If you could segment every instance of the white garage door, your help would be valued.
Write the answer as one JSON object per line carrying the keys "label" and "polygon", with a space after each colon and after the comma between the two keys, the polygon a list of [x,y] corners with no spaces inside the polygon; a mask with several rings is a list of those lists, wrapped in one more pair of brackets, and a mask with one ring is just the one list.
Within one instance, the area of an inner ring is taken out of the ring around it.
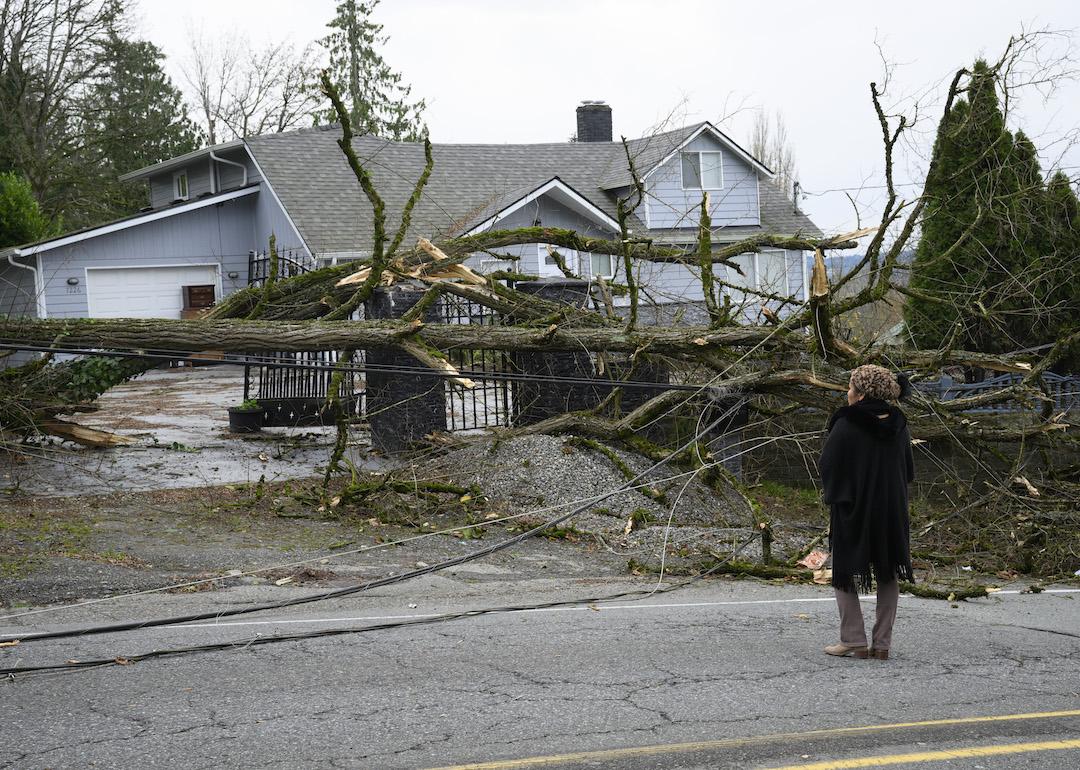
{"label": "white garage door", "polygon": [[87,268],[87,291],[90,318],[180,318],[180,312],[183,307],[183,285],[218,285],[217,265],[200,266],[116,268]]}

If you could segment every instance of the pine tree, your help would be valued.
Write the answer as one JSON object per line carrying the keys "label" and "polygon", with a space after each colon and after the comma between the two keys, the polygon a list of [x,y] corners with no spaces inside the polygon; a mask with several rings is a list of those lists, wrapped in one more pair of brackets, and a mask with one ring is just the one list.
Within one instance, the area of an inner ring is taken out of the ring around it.
{"label": "pine tree", "polygon": [[48,220],[42,213],[29,183],[16,172],[0,172],[0,248],[28,243],[44,238],[51,233],[51,226]]}
{"label": "pine tree", "polygon": [[[954,346],[991,351],[1008,347],[1007,335],[1002,330],[1007,298],[1014,296],[1017,255],[1012,230],[1019,183],[1014,161],[1015,143],[1005,125],[997,95],[995,76],[981,60],[972,69],[965,99],[958,100],[940,123],[933,151],[932,170],[923,189],[928,201],[911,274],[911,289],[931,299],[912,299],[905,305],[905,318],[915,346],[935,348],[950,340]],[[971,232],[959,246],[954,246],[970,228]]]}
{"label": "pine tree", "polygon": [[163,53],[151,42],[126,39],[114,31],[109,37],[103,53],[106,59],[101,75],[90,89],[84,114],[88,139],[86,146],[87,165],[94,170],[93,190],[86,191],[82,198],[86,203],[83,214],[91,221],[99,221],[134,212],[146,204],[146,192],[141,186],[120,183],[117,178],[124,173],[197,149],[203,141],[199,131],[189,119],[181,94],[162,69]]}
{"label": "pine tree", "polygon": [[[1045,218],[1048,241],[1054,244],[1046,259],[1045,274],[1047,322],[1041,342],[1054,342],[1074,330],[1080,314],[1080,203],[1070,180],[1063,172],[1058,171],[1051,178],[1047,186],[1045,198]],[[1080,346],[1076,346],[1061,360],[1056,368],[1063,372],[1080,373]]]}
{"label": "pine tree", "polygon": [[[995,353],[1049,344],[1074,327],[1080,312],[1080,205],[1067,177],[1058,171],[1048,185],[1044,180],[1036,147],[1022,131],[1008,132],[998,100],[996,78],[984,62],[976,62],[964,98],[957,101],[939,125],[929,174],[924,188],[927,204],[909,287],[918,294],[905,304],[905,318],[915,346],[933,348],[945,345]],[[1080,363],[1080,351],[1062,363],[1068,368]]]}
{"label": "pine tree", "polygon": [[[424,100],[410,101],[411,87],[403,83],[401,74],[393,71],[377,49],[389,39],[382,32],[383,26],[372,21],[371,15],[380,0],[345,0],[337,5],[335,18],[327,24],[333,31],[320,42],[329,52],[329,70],[332,80],[342,94],[346,96],[354,131],[358,134],[366,133],[397,141],[418,141],[427,133],[421,115],[426,106]],[[337,120],[332,109],[323,114],[327,121]]]}

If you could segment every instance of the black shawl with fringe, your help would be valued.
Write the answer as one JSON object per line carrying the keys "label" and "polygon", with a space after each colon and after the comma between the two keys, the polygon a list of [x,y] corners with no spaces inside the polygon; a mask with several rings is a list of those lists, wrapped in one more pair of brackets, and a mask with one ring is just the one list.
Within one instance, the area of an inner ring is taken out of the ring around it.
{"label": "black shawl with fringe", "polygon": [[872,576],[880,583],[888,583],[894,579],[913,580],[909,541],[908,485],[914,478],[912,450],[906,419],[898,408],[876,399],[864,399],[854,405],[841,407],[830,419],[827,438],[819,462],[825,501],[830,507],[830,544],[833,562],[832,586],[848,592],[870,589]]}

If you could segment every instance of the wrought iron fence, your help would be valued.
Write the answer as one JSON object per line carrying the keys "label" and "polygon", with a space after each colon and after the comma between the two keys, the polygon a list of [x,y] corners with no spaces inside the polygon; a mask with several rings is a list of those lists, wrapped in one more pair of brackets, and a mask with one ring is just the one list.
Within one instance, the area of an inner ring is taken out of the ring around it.
{"label": "wrought iron fence", "polygon": [[[1024,375],[1016,373],[1010,373],[976,383],[965,383],[956,381],[946,375],[937,380],[917,383],[915,387],[921,391],[942,401],[946,401],[970,397],[1001,390],[1020,382]],[[1080,410],[1080,376],[1074,375],[1064,376],[1051,373],[1046,373],[1041,376],[1049,397],[1053,399],[1055,412]],[[988,413],[995,412],[1018,412],[1029,411],[1032,407],[1013,400],[1008,400],[999,403],[976,407],[967,411]]]}
{"label": "wrought iron fence", "polygon": [[[303,253],[293,249],[283,249],[278,251],[278,277],[283,279],[297,276],[315,269],[315,261]],[[248,257],[248,286],[261,286],[269,276],[271,259],[268,253],[251,251]]]}
{"label": "wrought iron fence", "polygon": [[[469,375],[475,385],[471,389],[449,381],[445,385],[447,424],[450,431],[466,430],[510,425],[512,401],[510,384],[504,380],[487,379],[481,376]],[[449,324],[467,324],[496,325],[502,322],[500,314],[482,305],[460,297],[444,294],[441,300],[440,310],[443,322]],[[446,352],[448,362],[457,368],[477,372],[511,372],[513,368],[509,357],[504,351],[451,349]]]}
{"label": "wrought iron fence", "polygon": [[[263,356],[264,364],[245,366],[244,399],[254,398],[264,409],[264,424],[268,426],[290,426],[334,423],[343,410],[352,418],[363,413],[364,382],[353,370],[343,374],[338,395],[338,405],[332,409],[326,405],[334,367],[340,359],[339,351],[306,351],[298,353],[276,353]],[[278,279],[294,277],[315,269],[315,261],[301,252],[291,249],[281,249],[278,258]],[[271,259],[267,253],[250,252],[248,263],[248,286],[262,286],[269,276]],[[355,351],[353,359],[354,364],[362,364],[364,351]]]}
{"label": "wrought iron fence", "polygon": [[351,370],[343,374],[338,392],[338,404],[331,410],[327,399],[339,355],[338,351],[307,351],[271,354],[263,365],[245,367],[245,400],[252,397],[251,390],[264,412],[264,426],[291,426],[321,424],[332,424],[343,411],[352,418],[362,413],[363,399],[362,381]]}

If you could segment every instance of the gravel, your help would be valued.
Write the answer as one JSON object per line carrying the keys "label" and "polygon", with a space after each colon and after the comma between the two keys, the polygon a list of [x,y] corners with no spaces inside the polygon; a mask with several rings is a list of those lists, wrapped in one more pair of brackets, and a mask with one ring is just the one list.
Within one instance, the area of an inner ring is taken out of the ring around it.
{"label": "gravel", "polygon": [[[754,523],[747,501],[731,487],[719,492],[677,468],[664,466],[644,476],[652,489],[664,494],[660,501],[638,489],[623,491],[594,502],[562,526],[601,538],[611,548],[631,554],[648,552],[658,555],[665,539],[670,549],[687,558],[705,555],[712,551],[726,553],[746,539]],[[493,508],[513,513],[531,510],[530,523],[543,522],[629,482],[626,475],[607,454],[561,437],[532,434],[493,444],[478,444],[455,450],[425,466],[428,472],[447,476],[463,486],[476,486],[485,494]],[[615,456],[636,476],[654,463],[636,454],[613,449]],[[743,552],[752,558],[755,545]],[[631,518],[634,522],[629,533],[625,532]]]}

